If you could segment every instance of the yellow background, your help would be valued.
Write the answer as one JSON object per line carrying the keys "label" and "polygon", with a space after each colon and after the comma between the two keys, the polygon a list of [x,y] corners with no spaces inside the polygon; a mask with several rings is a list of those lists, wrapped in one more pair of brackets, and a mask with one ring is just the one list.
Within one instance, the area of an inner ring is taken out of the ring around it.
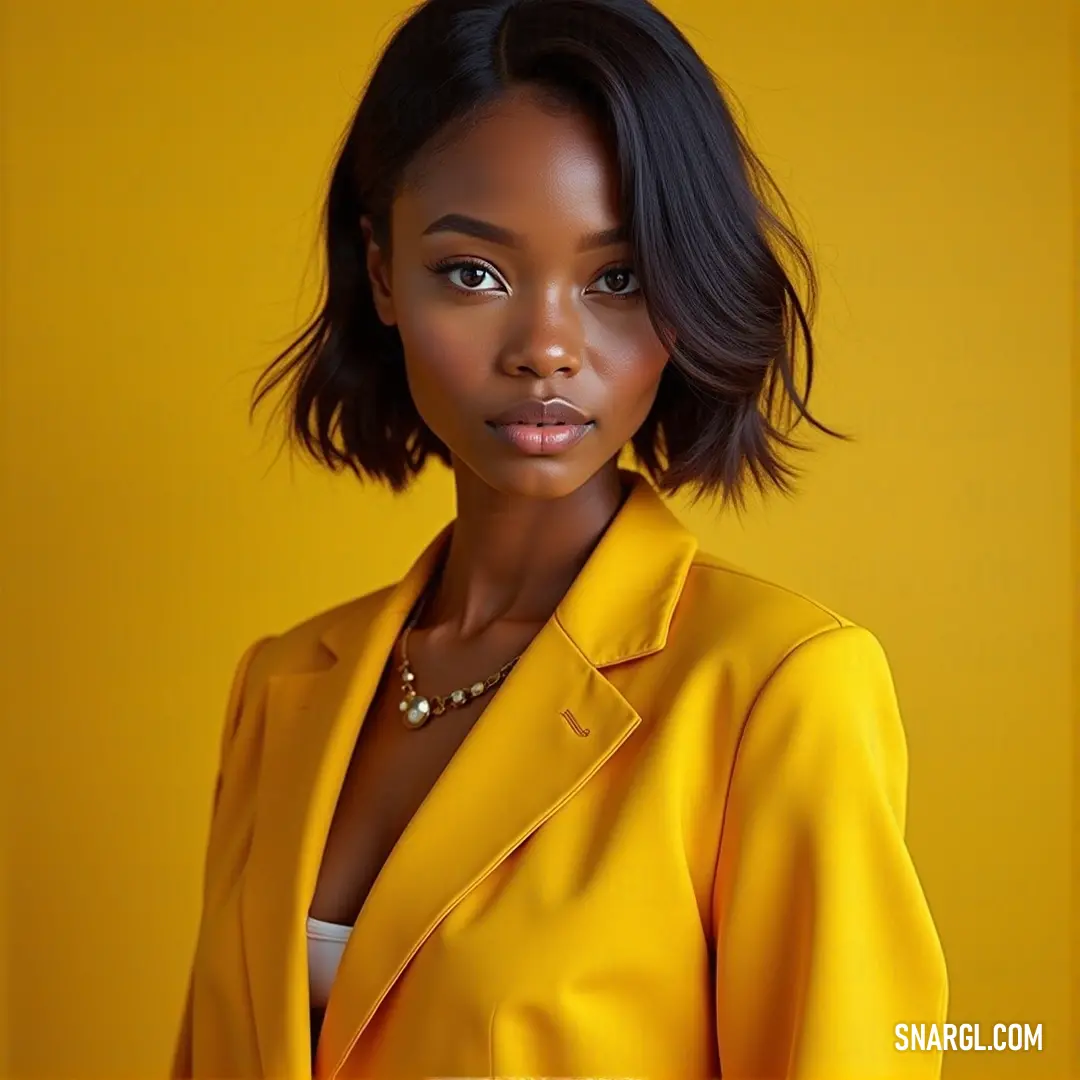
{"label": "yellow background", "polygon": [[[195,931],[210,785],[227,681],[242,648],[257,636],[396,577],[453,509],[447,474],[434,472],[404,501],[276,459],[276,437],[244,422],[252,376],[309,310],[319,274],[312,233],[336,141],[400,4],[394,0],[154,0],[6,0],[3,6],[3,697],[10,754],[5,1070],[12,1076],[146,1076],[165,1069]],[[821,0],[772,4],[667,0],[749,115],[751,136],[796,206],[824,273],[818,412],[860,439],[813,456],[801,498],[720,522],[703,506],[688,516],[708,548],[812,594],[879,633],[892,659],[911,743],[910,840],[950,962],[954,1021],[1042,1023],[1043,1054],[952,1054],[948,1077],[1067,1075],[1071,826],[1080,822],[1070,771],[1079,761],[1071,700],[1080,499],[1069,478],[1078,390],[1074,203],[1080,179],[1070,145],[1074,53],[1066,0]]]}

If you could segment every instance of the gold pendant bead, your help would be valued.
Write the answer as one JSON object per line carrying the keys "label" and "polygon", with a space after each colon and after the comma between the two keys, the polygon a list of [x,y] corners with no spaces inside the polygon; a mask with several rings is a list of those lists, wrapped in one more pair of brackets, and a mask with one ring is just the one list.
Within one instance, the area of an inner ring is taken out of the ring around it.
{"label": "gold pendant bead", "polygon": [[418,694],[410,700],[402,701],[401,707],[405,714],[404,719],[408,727],[419,728],[430,718],[431,710],[429,701]]}

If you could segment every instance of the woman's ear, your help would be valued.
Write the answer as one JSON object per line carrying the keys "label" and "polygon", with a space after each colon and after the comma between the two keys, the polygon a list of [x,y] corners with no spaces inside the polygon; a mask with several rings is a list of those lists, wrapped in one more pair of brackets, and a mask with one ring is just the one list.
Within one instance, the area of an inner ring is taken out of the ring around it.
{"label": "woman's ear", "polygon": [[365,260],[374,303],[378,317],[387,326],[396,326],[396,318],[392,296],[390,268],[389,260],[376,241],[371,220],[367,214],[360,218],[360,225],[365,251]]}

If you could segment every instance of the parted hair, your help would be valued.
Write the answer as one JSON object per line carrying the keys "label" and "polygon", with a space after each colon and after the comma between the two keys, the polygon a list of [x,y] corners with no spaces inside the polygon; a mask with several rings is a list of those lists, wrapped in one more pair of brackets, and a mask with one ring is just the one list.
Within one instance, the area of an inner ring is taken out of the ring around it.
{"label": "parted hair", "polygon": [[676,25],[648,0],[426,0],[400,25],[378,60],[336,157],[321,220],[326,270],[315,315],[257,379],[251,412],[285,380],[289,440],[323,465],[404,490],[432,455],[449,465],[449,450],[420,417],[407,385],[401,336],[378,319],[367,271],[361,217],[369,215],[375,240],[389,253],[391,202],[439,148],[511,89],[527,87],[589,116],[606,136],[617,170],[621,211],[647,310],[669,353],[653,407],[631,442],[632,454],[661,491],[714,495],[742,506],[747,486],[791,492],[797,473],[787,452],[802,449],[792,431],[803,420],[827,435],[846,438],[817,421],[807,407],[814,373],[813,315],[818,287],[812,257],[795,230],[788,204],[740,129],[716,77]]}

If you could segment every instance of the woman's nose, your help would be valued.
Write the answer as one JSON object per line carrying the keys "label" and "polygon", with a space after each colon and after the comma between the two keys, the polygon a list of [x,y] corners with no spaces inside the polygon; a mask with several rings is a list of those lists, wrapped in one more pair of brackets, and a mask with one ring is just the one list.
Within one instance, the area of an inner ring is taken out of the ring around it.
{"label": "woman's nose", "polygon": [[581,313],[567,289],[552,287],[530,300],[526,295],[519,298],[520,309],[514,322],[510,340],[502,354],[501,365],[504,372],[511,375],[524,375],[544,379],[557,375],[569,376],[578,372],[581,368],[584,345]]}

